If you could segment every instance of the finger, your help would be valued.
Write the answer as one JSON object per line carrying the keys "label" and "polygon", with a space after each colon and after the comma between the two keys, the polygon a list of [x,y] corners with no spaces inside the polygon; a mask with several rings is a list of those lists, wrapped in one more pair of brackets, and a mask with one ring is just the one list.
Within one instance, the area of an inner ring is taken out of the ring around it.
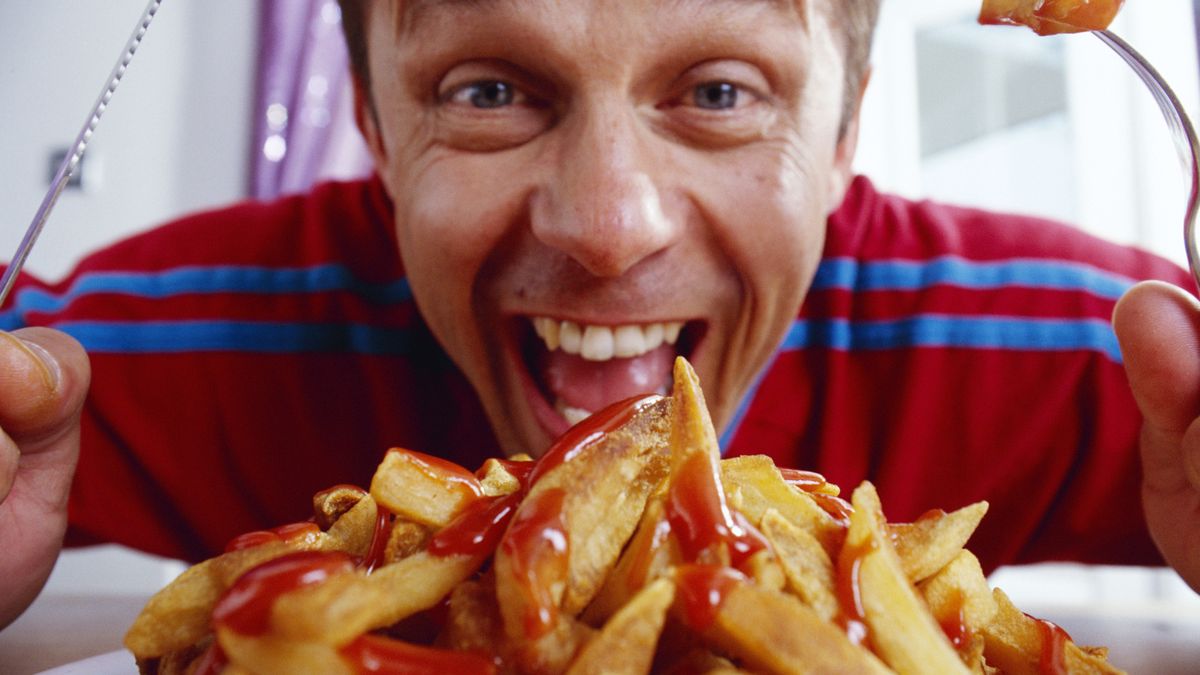
{"label": "finger", "polygon": [[1200,413],[1200,303],[1181,289],[1161,282],[1144,282],[1131,288],[1119,301],[1114,310],[1113,324],[1121,349],[1129,381],[1138,405],[1146,422],[1155,434],[1182,435]]}
{"label": "finger", "polygon": [[21,446],[64,431],[81,408],[90,378],[90,370],[84,349],[73,338],[59,331],[43,328],[29,328],[9,333],[0,332],[0,427]]}

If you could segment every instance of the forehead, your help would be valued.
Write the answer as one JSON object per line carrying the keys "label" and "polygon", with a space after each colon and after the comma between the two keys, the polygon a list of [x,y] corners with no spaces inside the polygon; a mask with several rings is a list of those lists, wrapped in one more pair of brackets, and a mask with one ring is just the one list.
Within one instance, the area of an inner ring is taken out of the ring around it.
{"label": "forehead", "polygon": [[777,17],[782,14],[804,19],[815,5],[827,5],[827,3],[810,0],[388,0],[399,34],[422,27],[429,19],[442,15],[462,15],[512,11],[528,15],[550,10],[573,15],[584,20],[604,10],[619,7],[627,9],[656,10],[662,13],[693,12],[699,11],[719,13],[739,9],[762,9]]}

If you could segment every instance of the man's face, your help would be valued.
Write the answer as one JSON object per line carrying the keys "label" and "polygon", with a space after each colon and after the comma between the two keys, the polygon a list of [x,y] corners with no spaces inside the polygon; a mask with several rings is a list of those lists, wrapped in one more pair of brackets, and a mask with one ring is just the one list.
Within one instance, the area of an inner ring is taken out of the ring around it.
{"label": "man's face", "polygon": [[841,40],[830,23],[828,0],[508,0],[396,2],[368,2],[367,37],[374,114],[360,102],[359,118],[394,206],[402,258],[417,304],[436,336],[474,384],[505,451],[539,454],[580,415],[634,394],[668,388],[673,356],[684,354],[696,366],[718,427],[724,426],[786,332],[809,286],[822,249],[826,214],[840,202],[848,176],[853,133],[839,143],[843,73]]}

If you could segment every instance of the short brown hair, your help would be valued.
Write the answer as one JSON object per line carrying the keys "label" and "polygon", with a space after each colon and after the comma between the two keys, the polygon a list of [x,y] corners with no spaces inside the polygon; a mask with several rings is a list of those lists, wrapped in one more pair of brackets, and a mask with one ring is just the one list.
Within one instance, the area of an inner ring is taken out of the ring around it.
{"label": "short brown hair", "polygon": [[[849,115],[857,104],[862,77],[868,67],[871,45],[880,7],[881,0],[828,0],[834,7],[846,41],[846,76],[843,115],[843,132]],[[338,0],[342,15],[342,24],[348,47],[353,74],[365,91],[370,91],[370,73],[368,68],[363,7],[362,0]]]}

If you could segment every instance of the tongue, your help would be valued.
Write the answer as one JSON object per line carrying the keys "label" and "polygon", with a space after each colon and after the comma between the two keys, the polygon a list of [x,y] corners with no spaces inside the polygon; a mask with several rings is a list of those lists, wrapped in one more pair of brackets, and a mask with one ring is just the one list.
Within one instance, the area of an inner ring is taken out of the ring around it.
{"label": "tongue", "polygon": [[641,394],[658,392],[668,385],[674,356],[674,346],[665,344],[640,356],[629,358],[617,358],[600,362],[586,360],[581,357],[558,350],[543,353],[541,362],[542,380],[552,396],[569,406],[595,412],[611,403]]}

